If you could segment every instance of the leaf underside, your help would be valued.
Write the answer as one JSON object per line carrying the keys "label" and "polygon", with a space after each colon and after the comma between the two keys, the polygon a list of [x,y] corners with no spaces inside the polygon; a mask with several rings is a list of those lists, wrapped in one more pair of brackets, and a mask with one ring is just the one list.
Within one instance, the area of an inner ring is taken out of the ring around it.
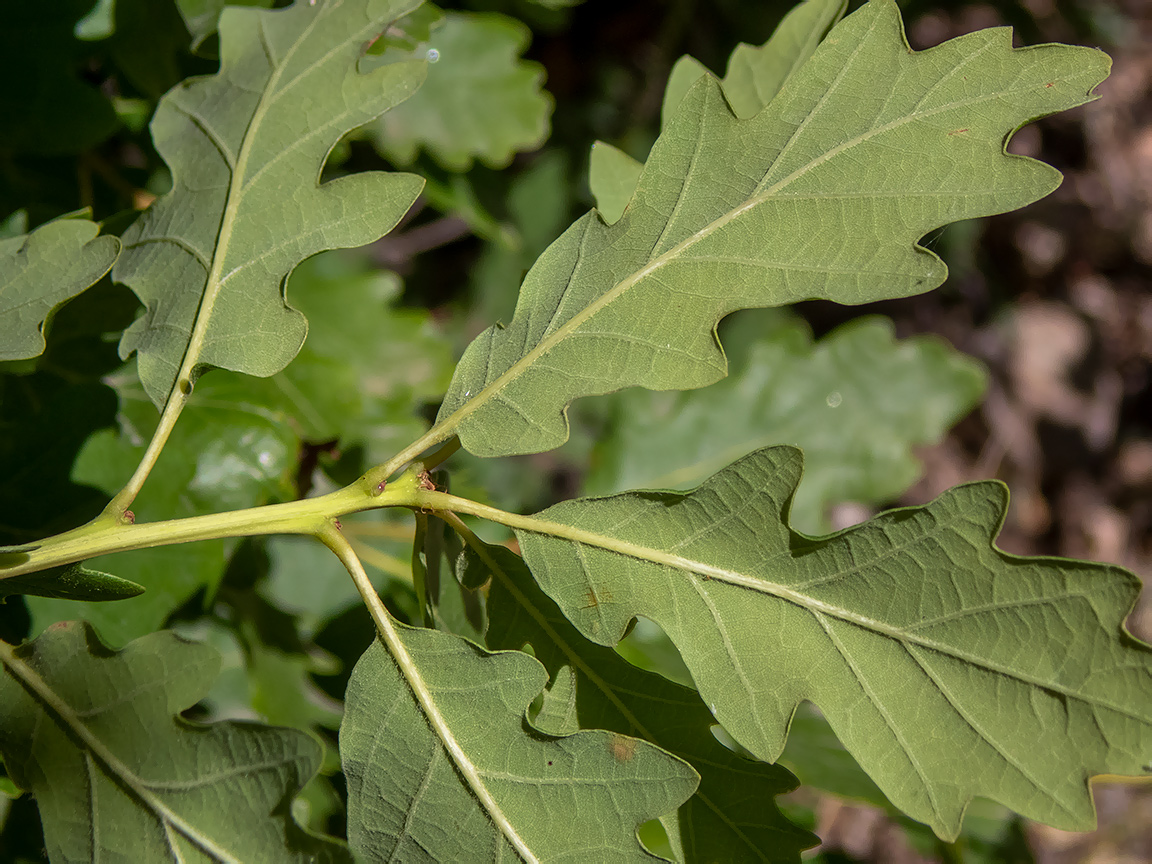
{"label": "leaf underside", "polygon": [[0,680],[0,750],[10,777],[36,796],[52,862],[134,862],[147,861],[228,862],[248,861],[351,862],[346,849],[338,843],[306,834],[291,818],[287,804],[320,763],[320,746],[307,735],[291,730],[240,723],[191,724],[174,715],[194,704],[209,688],[220,664],[213,648],[183,641],[170,632],[150,634],[115,654],[99,643],[88,625],[64,623],[22,647],[0,646],[4,675]]}
{"label": "leaf underside", "polygon": [[43,225],[30,234],[0,240],[0,361],[24,359],[39,356],[44,350],[43,325],[54,309],[91,286],[110,270],[120,250],[120,240],[111,236],[98,236],[99,226],[86,219],[64,218]]}
{"label": "leaf underside", "polygon": [[589,642],[566,620],[556,604],[539,589],[520,557],[501,547],[491,546],[467,551],[468,569],[477,568],[493,580],[488,592],[489,625],[485,641],[493,649],[519,649],[528,643],[553,678],[554,704],[549,706],[558,729],[544,725],[544,711],[535,722],[546,731],[558,732],[567,724],[643,738],[689,762],[701,776],[699,790],[674,813],[662,819],[680,859],[686,862],[729,861],[799,862],[801,850],[817,843],[817,839],[788,821],[775,805],[774,797],[796,788],[796,779],[783,768],[742,758],[720,744],[710,730],[715,721],[697,692],[631,665],[611,649]]}
{"label": "leaf underside", "polygon": [[[348,784],[348,837],[359,860],[485,862],[500,860],[572,861],[653,861],[635,837],[639,824],[674,809],[693,792],[698,778],[688,766],[646,743],[609,732],[583,732],[556,739],[538,732],[525,721],[526,707],[542,689],[548,675],[540,664],[520,652],[489,654],[458,638],[438,631],[399,629],[412,666],[406,675],[381,644],[373,645],[357,663],[347,690],[339,747]],[[414,695],[413,685],[423,690],[450,730],[452,743],[438,736]],[[486,807],[460,771],[465,762],[472,767],[495,807]]]}
{"label": "leaf underside", "polygon": [[[794,72],[802,67],[831,27],[842,17],[846,5],[845,0],[809,0],[799,4],[788,13],[764,45],[755,47],[741,42],[730,55],[726,73],[721,83],[723,92],[734,114],[742,119],[750,118],[767,106]],[[598,141],[593,144],[589,173],[589,182],[600,216],[609,224],[616,222],[633,196],[644,165],[611,145]],[[661,113],[661,126],[666,126],[685,95],[698,78],[709,73],[706,67],[689,55],[684,55],[674,65],[666,84]]]}
{"label": "leaf underside", "polygon": [[356,65],[369,41],[413,5],[412,0],[349,0],[313,4],[301,1],[286,9],[226,8],[220,19],[221,69],[216,75],[187,80],[162,98],[151,126],[156,147],[172,170],[173,188],[124,233],[124,251],[112,275],[132,288],[144,303],[147,311],[123,334],[121,356],[137,352],[140,377],[152,402],[163,405],[189,350],[196,369],[214,366],[266,377],[279,371],[297,354],[307,332],[305,317],[287,305],[282,283],[296,263],[319,251],[366,244],[388,232],[413,202],[423,182],[413,175],[367,172],[319,184],[320,171],[332,146],[347,132],[366,123],[411,94],[423,79],[424,62],[389,63],[362,75]]}
{"label": "leaf underside", "polygon": [[855,528],[821,538],[809,538],[787,528],[788,506],[802,472],[799,450],[780,446],[757,451],[724,469],[690,494],[644,492],[566,502],[537,514],[534,528],[516,531],[526,560],[541,585],[586,636],[609,646],[620,639],[633,615],[658,622],[676,645],[720,723],[744,746],[768,762],[780,756],[791,716],[802,699],[816,703],[846,746],[895,805],[948,839],[957,836],[964,808],[973,796],[989,797],[1033,819],[1069,830],[1088,830],[1096,820],[1087,781],[1090,774],[1139,774],[1152,748],[1152,650],[1121,628],[1139,590],[1139,580],[1120,568],[1067,560],[1011,557],[993,547],[1008,502],[1005,487],[992,481],[957,487],[925,507],[893,511]]}
{"label": "leaf underside", "polygon": [[443,430],[456,432],[469,452],[488,457],[553,449],[567,439],[566,405],[574,399],[637,385],[657,390],[703,387],[725,376],[726,362],[713,332],[718,319],[739,308],[779,305],[816,297],[852,304],[924,292],[943,282],[946,269],[938,257],[916,244],[926,232],[949,222],[1018,208],[1050,192],[1059,183],[1059,172],[1034,160],[1004,154],[1004,142],[1017,127],[1032,119],[1085,102],[1108,71],[1108,57],[1092,49],[1050,45],[1016,50],[1007,28],[980,31],[918,53],[908,48],[895,2],[875,0],[839,24],[766,109],[741,122],[730,111],[716,80],[707,75],[693,86],[654,147],[627,212],[611,227],[592,213],[579,220],[546,251],[526,277],[512,323],[485,331],[466,350],[437,419]]}
{"label": "leaf underside", "polygon": [[809,0],[796,6],[784,19],[765,45],[757,46],[741,43],[732,52],[721,84],[735,115],[742,118],[752,117],[771,101],[796,71],[801,68],[833,25],[842,17],[847,5],[846,0]]}

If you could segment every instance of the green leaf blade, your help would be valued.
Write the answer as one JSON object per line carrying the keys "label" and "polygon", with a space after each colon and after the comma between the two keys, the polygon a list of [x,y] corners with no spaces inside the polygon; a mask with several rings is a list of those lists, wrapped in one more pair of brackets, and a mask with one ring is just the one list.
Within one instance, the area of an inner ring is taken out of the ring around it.
{"label": "green leaf blade", "polygon": [[209,687],[220,662],[214,650],[165,633],[151,634],[118,653],[109,652],[85,625],[67,623],[22,647],[0,646],[5,675],[0,681],[0,745],[10,777],[37,796],[53,862],[169,860],[216,862],[266,860],[273,849],[280,861],[348,862],[351,858],[341,844],[305,833],[289,816],[286,803],[318,766],[321,748],[310,737],[293,731],[232,722],[199,727],[172,715],[192,705]]}
{"label": "green leaf blade", "polygon": [[[787,509],[800,474],[799,452],[784,446],[756,452],[725,469],[689,495],[644,492],[556,505],[518,528],[521,547],[534,574],[586,637],[612,645],[637,613],[656,621],[676,644],[718,720],[740,743],[768,761],[780,755],[791,716],[801,699],[816,703],[844,743],[893,803],[946,838],[956,837],[964,809],[972,796],[988,797],[1030,817],[1070,830],[1088,830],[1095,818],[1086,780],[1095,773],[1139,774],[1152,746],[1152,650],[1122,629],[1139,588],[1136,578],[1119,568],[1055,559],[1020,559],[997,550],[992,542],[1005,516],[1006,492],[995,482],[958,487],[926,507],[893,511],[859,527],[821,538],[808,538],[787,530]],[[583,598],[588,590],[608,598],[589,610]]]}
{"label": "green leaf blade", "polygon": [[1107,72],[1108,58],[1093,49],[1048,46],[1014,51],[1007,30],[982,31],[921,53],[908,51],[895,3],[875,0],[839,24],[777,98],[755,118],[741,122],[730,112],[717,82],[707,75],[694,84],[651,154],[630,207],[611,227],[590,214],[577,222],[544,254],[525,280],[515,317],[506,328],[486,331],[466,351],[438,417],[443,430],[455,432],[469,451],[484,456],[534,452],[559,446],[568,436],[565,406],[574,399],[637,385],[655,390],[703,387],[725,376],[726,363],[712,331],[719,319],[733,310],[821,298],[852,304],[925,292],[944,281],[944,264],[916,243],[925,233],[948,222],[1020,207],[1050,192],[1059,181],[1058,171],[1032,160],[1003,153],[1004,140],[1030,119],[1083,103]]}
{"label": "green leaf blade", "polygon": [[[547,668],[554,681],[536,724],[556,734],[576,728],[601,729],[648,740],[690,763],[700,775],[700,788],[675,813],[662,819],[684,862],[753,860],[797,863],[801,850],[817,843],[816,838],[790,823],[773,803],[776,796],[795,789],[796,778],[778,766],[750,761],[721,746],[712,733],[713,718],[697,692],[629,664],[616,651],[588,642],[564,617],[557,605],[539,589],[520,557],[502,547],[486,546],[480,551],[468,550],[468,572],[483,571],[494,579],[488,591],[489,626],[486,635],[489,648],[519,649],[530,643],[535,657]],[[544,726],[548,710],[560,728]],[[585,598],[585,606],[596,602],[594,596]]]}
{"label": "green leaf blade", "polygon": [[601,218],[609,225],[618,221],[631,199],[643,169],[642,163],[610,144],[598,140],[592,147],[589,169],[589,183]]}
{"label": "green leaf blade", "polygon": [[[515,856],[522,860],[581,860],[652,861],[634,836],[639,823],[675,808],[695,788],[696,774],[677,760],[641,741],[607,733],[580,733],[555,740],[536,731],[523,719],[527,706],[545,684],[546,674],[539,664],[518,652],[488,654],[457,638],[434,631],[405,628],[399,631],[412,666],[405,675],[380,644],[370,648],[357,665],[347,691],[340,751],[349,787],[349,843],[364,861],[413,860],[484,862]],[[451,743],[434,732],[412,692],[411,669],[418,669],[419,684],[451,733]],[[468,763],[496,807],[485,807],[461,777],[461,762]]]}
{"label": "green leaf blade", "polygon": [[846,0],[811,0],[797,6],[789,12],[767,43],[762,46],[752,46],[742,42],[731,54],[722,84],[725,94],[736,115],[742,118],[752,117],[772,100],[788,80],[812,54],[833,25],[842,17],[847,6]]}
{"label": "green leaf blade", "polygon": [[99,226],[86,219],[62,218],[41,226],[31,233],[0,241],[0,362],[38,357],[45,349],[43,330],[45,322],[56,308],[94,284],[111,269],[120,251],[120,241],[114,236],[98,236]]}
{"label": "green leaf blade", "polygon": [[[20,576],[0,579],[0,601],[10,595],[23,595],[92,602],[106,602],[131,598],[143,593],[146,589],[137,583],[106,573],[86,568],[80,564],[71,564]],[[10,550],[0,550],[0,555],[11,554]]]}
{"label": "green leaf blade", "polygon": [[[159,469],[132,507],[142,521],[188,517],[260,505],[276,494],[287,494],[299,443],[291,424],[291,416],[282,405],[263,402],[260,384],[230,373],[219,373],[202,381],[188,400],[186,411],[158,461]],[[103,640],[117,648],[161,627],[170,614],[202,588],[210,597],[220,582],[228,556],[226,541],[214,540],[182,546],[160,546],[105,556],[88,562],[146,587],[144,594],[113,604],[77,604],[75,600],[39,598],[28,601],[35,632],[56,621],[82,617],[93,624]],[[127,374],[115,380],[120,398],[118,428],[98,431],[85,442],[72,469],[73,480],[114,495],[137,465],[158,417],[140,383]]]}
{"label": "green leaf blade", "polygon": [[[800,4],[788,13],[766,44],[756,47],[741,42],[731,54],[722,84],[724,93],[734,113],[742,119],[750,118],[769,103],[791,75],[808,59],[829,29],[843,14],[846,4],[843,0],[811,0]],[[598,209],[606,222],[611,224],[618,220],[635,191],[643,165],[610,145],[598,141],[593,145],[589,171],[589,184]],[[660,127],[665,128],[692,84],[709,70],[689,55],[684,55],[674,65],[665,88]]]}
{"label": "green leaf blade", "polygon": [[369,172],[319,184],[320,171],[332,146],[343,134],[367,122],[412,93],[422,80],[424,63],[394,63],[360,75],[356,65],[366,42],[412,5],[406,0],[384,3],[359,0],[350,4],[298,4],[283,10],[228,8],[221,17],[221,72],[180,84],[162,100],[151,127],[157,148],[172,169],[174,190],[157,201],[124,235],[125,249],[113,276],[131,287],[146,305],[146,313],[123,335],[121,355],[137,352],[141,379],[153,403],[163,404],[188,353],[197,368],[218,367],[265,377],[280,371],[297,353],[307,332],[305,318],[286,303],[281,287],[290,270],[304,258],[326,249],[356,246],[375,240],[392,228],[415,199],[423,182],[415,176]]}

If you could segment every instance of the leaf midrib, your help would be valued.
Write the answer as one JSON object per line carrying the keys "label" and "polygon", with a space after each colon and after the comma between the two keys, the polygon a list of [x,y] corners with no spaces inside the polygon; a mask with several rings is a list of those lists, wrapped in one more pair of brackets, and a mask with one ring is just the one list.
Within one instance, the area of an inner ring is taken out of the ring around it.
{"label": "leaf midrib", "polygon": [[[247,190],[246,169],[263,120],[281,94],[277,86],[292,57],[324,17],[327,10],[319,9],[279,61],[275,63],[265,35],[264,13],[259,16],[257,27],[261,45],[272,69],[247,128],[234,166],[230,166],[229,190],[221,220],[211,265],[197,311],[196,317],[174,386],[179,392],[182,382],[188,382],[203,349],[215,303],[223,286],[221,275],[233,233],[233,225]],[[338,47],[342,47],[350,40],[343,40]],[[215,144],[217,138],[209,136]]]}
{"label": "leaf midrib", "polygon": [[[480,543],[472,543],[472,547],[492,573],[496,575],[521,608],[527,611],[544,633],[561,651],[571,664],[580,670],[587,678],[621,714],[642,739],[655,743],[657,739],[616,694],[616,689],[606,682],[552,626],[550,621],[520,590],[513,580]],[[759,852],[755,844],[727,814],[698,787],[694,795],[737,835],[750,849]],[[726,767],[706,759],[696,758],[698,762],[719,768]],[[625,691],[638,697],[651,698],[648,694]],[[471,541],[470,537],[466,535],[465,539]]]}
{"label": "leaf midrib", "polygon": [[[811,612],[819,613],[889,638],[899,643],[915,645],[1030,685],[1059,693],[1070,698],[1115,712],[1130,719],[1146,724],[1147,719],[1129,709],[1077,691],[1062,683],[1041,679],[984,658],[974,656],[953,646],[923,637],[878,620],[809,596],[786,586],[681,556],[562,523],[506,512],[440,492],[424,492],[419,495],[420,501],[429,507],[480,516],[518,530],[597,548],[641,561],[700,575],[707,579],[769,595]],[[861,568],[855,565],[843,573],[859,572]]]}
{"label": "leaf midrib", "polygon": [[248,162],[260,125],[269,106],[270,96],[288,60],[321,16],[316,15],[290,49],[279,65],[275,64],[265,41],[262,15],[257,26],[259,31],[261,44],[273,69],[244,135],[240,150],[230,171],[229,189],[212,257],[211,266],[207,276],[188,343],[171,392],[181,392],[190,382],[190,377],[202,351],[216,300],[222,288],[220,276],[231,240],[234,221],[244,195],[244,179]]}
{"label": "leaf midrib", "polygon": [[[744,213],[768,200],[815,168],[856,146],[904,124],[958,108],[970,106],[997,99],[1017,89],[1010,88],[968,99],[955,101],[928,111],[907,114],[882,126],[873,128],[826,151],[771,186],[756,192],[744,203],[727,212],[657,257],[598,297],[562,325],[540,340],[535,347],[443,421],[437,424],[420,443],[430,445],[451,436],[467,418],[525,372],[541,357],[550,351],[583,324],[634,286],[676,259],[698,242],[708,237]],[[825,196],[815,191],[793,197],[818,199],[847,197],[841,193]],[[592,214],[587,214],[585,232],[593,227]],[[857,197],[872,197],[871,193],[862,193]],[[764,176],[771,174],[771,167]]]}
{"label": "leaf midrib", "polygon": [[[105,745],[80,718],[77,713],[38,673],[34,668],[19,658],[11,646],[0,643],[0,661],[24,686],[26,690],[41,706],[45,713],[51,715],[81,741],[89,754],[101,763],[111,776],[127,787],[138,800],[147,807],[164,827],[166,834],[173,828],[202,850],[224,864],[244,864],[243,860],[222,847],[188,823],[153,794],[151,787]],[[94,807],[94,796],[89,803]]]}

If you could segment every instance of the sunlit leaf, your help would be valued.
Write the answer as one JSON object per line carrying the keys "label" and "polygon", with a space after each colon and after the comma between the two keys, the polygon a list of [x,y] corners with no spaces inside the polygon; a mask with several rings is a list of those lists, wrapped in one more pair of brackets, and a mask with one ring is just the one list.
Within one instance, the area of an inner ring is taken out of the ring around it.
{"label": "sunlit leaf", "polygon": [[682,393],[633,390],[618,394],[609,436],[600,442],[585,493],[599,495],[636,488],[687,489],[746,452],[781,442],[804,448],[805,475],[791,506],[791,525],[803,531],[827,531],[829,506],[845,501],[881,505],[895,499],[919,478],[921,469],[912,447],[934,442],[982,396],[985,375],[978,364],[929,336],[897,342],[891,322],[880,318],[857,319],[814,344],[807,326],[790,317],[754,346],[724,381],[705,389]]}
{"label": "sunlit leaf", "polygon": [[307,834],[292,820],[288,802],[319,765],[320,747],[312,738],[292,730],[233,723],[198,726],[177,717],[208,689],[220,663],[214,650],[162,632],[140,639],[120,652],[109,652],[83,624],[61,625],[25,646],[0,645],[4,676],[0,681],[0,746],[9,775],[37,798],[50,857],[55,862],[128,861],[279,861],[324,862],[351,861],[346,849],[334,841]]}
{"label": "sunlit leaf", "polygon": [[570,731],[572,722],[589,729],[603,729],[651,741],[691,764],[700,775],[700,788],[675,813],[662,819],[683,861],[799,861],[800,851],[816,842],[813,837],[789,822],[776,807],[774,797],[795,788],[795,778],[777,766],[749,761],[722,746],[711,732],[714,719],[697,692],[630,665],[613,650],[589,642],[565,618],[552,600],[542,593],[520,558],[502,547],[487,546],[478,551],[468,549],[469,567],[490,575],[488,647],[521,649],[527,643],[553,678],[552,688],[536,723],[547,732]]}
{"label": "sunlit leaf", "polygon": [[1050,45],[1014,51],[1008,29],[974,32],[922,53],[908,51],[895,2],[875,0],[839,24],[766,109],[744,122],[731,115],[717,82],[706,75],[694,85],[654,147],[630,206],[618,223],[608,227],[593,213],[576,222],[539,260],[523,284],[516,315],[506,327],[484,331],[465,352],[438,417],[442,432],[456,432],[469,452],[489,456],[547,450],[567,439],[566,405],[573,399],[638,385],[657,390],[698,388],[724,377],[727,365],[712,330],[721,317],[739,308],[780,305],[817,296],[851,304],[919,293],[941,284],[947,270],[938,257],[916,243],[928,231],[947,222],[1019,207],[1055,189],[1060,174],[1046,164],[1003,153],[1004,139],[1027,120],[1082,103],[1108,71],[1108,56],[1091,49]]}
{"label": "sunlit leaf", "polygon": [[1027,816],[1067,830],[1090,830],[1096,821],[1087,778],[1100,773],[1139,774],[1152,750],[1152,649],[1121,629],[1139,590],[1139,580],[1120,568],[1061,559],[1015,558],[992,545],[1007,508],[1005,488],[993,481],[957,487],[925,507],[892,511],[853,529],[820,538],[808,538],[787,528],[788,506],[802,472],[799,450],[779,447],[757,451],[721,471],[689,494],[646,492],[566,502],[516,523],[524,557],[542,586],[586,636],[609,646],[620,639],[633,615],[643,615],[659,624],[679,649],[703,697],[726,730],[758,757],[775,761],[783,748],[790,719],[801,699],[816,703],[842,741],[893,803],[946,838],[956,837],[965,805],[976,794],[993,799]]}
{"label": "sunlit leaf", "polygon": [[768,42],[759,47],[740,42],[730,57],[722,84],[725,95],[735,114],[742,118],[752,117],[770,102],[787,82],[804,64],[830,29],[842,16],[847,6],[846,0],[809,0],[798,5],[785,17]]}
{"label": "sunlit leaf", "polygon": [[[227,8],[220,17],[221,72],[184,82],[162,99],[151,125],[155,145],[171,169],[174,187],[139,218],[123,236],[124,251],[112,275],[132,288],[148,308],[125,333],[120,346],[123,357],[136,351],[141,381],[154,404],[165,403],[182,363],[194,363],[192,378],[203,368],[218,367],[266,377],[279,371],[297,354],[307,331],[306,319],[283,296],[284,277],[303,259],[324,249],[357,246],[379,238],[396,223],[417,196],[422,181],[410,175],[371,173],[346,176],[320,185],[319,174],[332,146],[349,130],[368,122],[412,93],[423,77],[423,62],[388,63],[362,75],[356,68],[365,44],[414,4],[408,0],[348,0],[344,4],[300,2],[278,10]],[[185,396],[193,383],[188,379],[181,388]]]}
{"label": "sunlit leaf", "polygon": [[40,355],[45,347],[43,333],[44,323],[57,307],[91,286],[110,270],[120,250],[120,240],[111,236],[98,236],[99,226],[89,220],[80,218],[64,218],[45,224],[31,233],[0,240],[0,361],[30,358]]}
{"label": "sunlit leaf", "polygon": [[518,20],[495,13],[469,13],[449,12],[442,27],[431,32],[427,49],[431,63],[426,82],[411,100],[384,115],[372,128],[373,137],[384,153],[399,164],[411,164],[421,146],[446,168],[457,171],[468,170],[475,158],[491,167],[505,167],[517,151],[534,149],[547,138],[553,99],[543,90],[543,70],[538,64],[520,59],[530,39],[530,30]]}
{"label": "sunlit leaf", "polygon": [[[750,118],[769,103],[786,81],[811,55],[828,30],[843,15],[845,0],[809,0],[798,5],[788,13],[767,43],[759,47],[740,43],[729,58],[727,71],[721,83],[724,94],[733,112],[740,118]],[[610,224],[617,220],[635,191],[644,164],[599,140],[593,144],[589,178],[592,193],[602,217]],[[668,124],[683,98],[698,78],[709,73],[707,68],[686,54],[675,63],[666,85],[661,112],[661,128]]]}
{"label": "sunlit leaf", "polygon": [[665,88],[661,109],[661,129],[665,129],[684,98],[698,79],[703,76],[709,74],[709,70],[697,60],[689,55],[684,55],[678,59],[671,69]]}
{"label": "sunlit leaf", "polygon": [[486,653],[462,640],[436,631],[400,628],[406,656],[395,659],[378,643],[359,660],[348,687],[339,744],[348,784],[348,837],[357,858],[366,862],[412,860],[474,862],[513,860],[651,861],[635,837],[638,824],[675,809],[696,787],[695,771],[645,742],[608,732],[583,732],[557,739],[537,731],[524,720],[527,707],[544,686],[548,674],[541,665],[522,653]]}
{"label": "sunlit leaf", "polygon": [[[290,289],[311,324],[307,343],[288,368],[265,380],[218,371],[201,378],[167,444],[154,473],[133,505],[133,515],[148,522],[257,506],[277,496],[290,497],[301,443],[336,441],[341,448],[362,447],[368,459],[383,460],[425,429],[427,424],[415,414],[420,400],[433,398],[447,382],[451,370],[449,342],[433,328],[426,311],[396,308],[401,286],[395,276],[367,271],[363,263],[334,254],[306,261],[290,278]],[[170,613],[200,589],[212,591],[223,573],[228,545],[220,540],[183,546],[142,549],[101,559],[97,567],[147,586],[147,592],[122,609],[82,607],[60,600],[31,601],[37,631],[53,621],[82,617],[93,622],[103,638],[118,647],[160,626]],[[111,378],[120,396],[119,429],[98,432],[84,445],[72,478],[114,495],[137,466],[158,419],[138,381],[125,372]],[[340,585],[355,596],[350,582],[341,570]]]}

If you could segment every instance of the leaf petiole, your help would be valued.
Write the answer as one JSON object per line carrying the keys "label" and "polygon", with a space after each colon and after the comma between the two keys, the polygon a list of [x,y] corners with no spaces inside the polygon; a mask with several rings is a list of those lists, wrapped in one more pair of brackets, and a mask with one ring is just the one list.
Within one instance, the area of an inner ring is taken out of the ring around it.
{"label": "leaf petiole", "polygon": [[348,571],[368,609],[377,631],[399,669],[426,718],[460,773],[489,816],[509,843],[526,863],[536,864],[539,860],[518,833],[493,797],[476,766],[461,746],[439,708],[431,692],[350,543],[331,522],[315,534],[337,556]]}

